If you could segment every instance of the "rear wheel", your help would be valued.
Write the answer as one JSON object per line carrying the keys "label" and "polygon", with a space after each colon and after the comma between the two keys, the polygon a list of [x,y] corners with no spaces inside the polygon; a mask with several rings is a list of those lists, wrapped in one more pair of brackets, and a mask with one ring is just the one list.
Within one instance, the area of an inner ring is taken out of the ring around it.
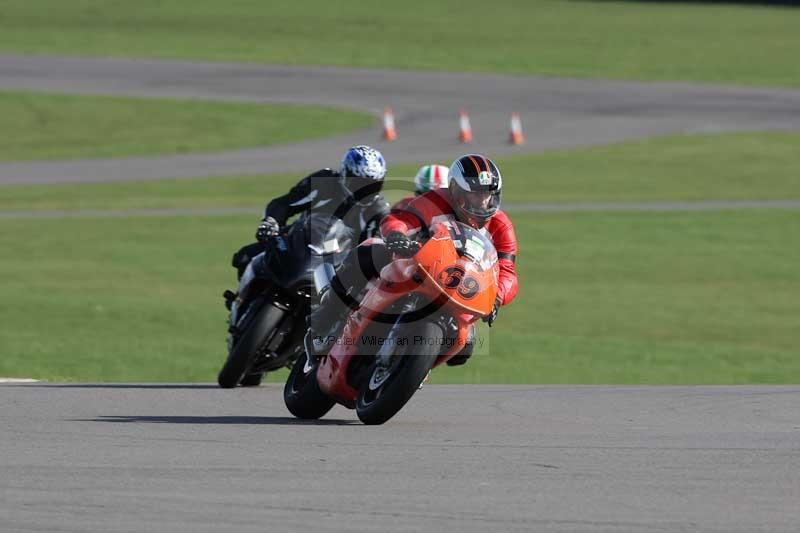
{"label": "rear wheel", "polygon": [[419,328],[415,328],[412,336],[408,326],[402,328],[397,338],[421,338],[425,341],[414,345],[409,342],[397,346],[386,369],[373,363],[368,379],[360,388],[355,409],[359,418],[364,424],[382,424],[395,415],[410,399],[417,390],[438,357],[443,335],[441,328],[436,323],[426,322]]}
{"label": "rear wheel", "polygon": [[335,401],[321,391],[317,379],[317,373],[318,363],[311,365],[307,364],[307,356],[304,351],[296,361],[290,373],[284,388],[284,399],[286,407],[296,417],[302,419],[317,419],[322,417],[335,405]]}
{"label": "rear wheel", "polygon": [[233,388],[240,382],[251,365],[258,349],[262,346],[272,332],[279,324],[285,313],[268,301],[261,308],[254,319],[230,352],[226,361],[218,375],[218,385],[223,388]]}

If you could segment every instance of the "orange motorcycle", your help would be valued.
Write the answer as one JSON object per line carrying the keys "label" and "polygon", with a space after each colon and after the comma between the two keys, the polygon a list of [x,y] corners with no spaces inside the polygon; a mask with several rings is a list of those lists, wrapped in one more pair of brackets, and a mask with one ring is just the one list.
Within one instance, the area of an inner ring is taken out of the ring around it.
{"label": "orange motorcycle", "polygon": [[287,380],[284,390],[285,403],[290,412],[298,418],[313,419],[322,417],[337,403],[355,409],[360,420],[366,424],[382,424],[396,414],[417,391],[430,370],[459,353],[471,339],[471,331],[476,321],[492,312],[497,290],[498,270],[496,249],[484,234],[464,224],[450,220],[432,225],[428,233],[430,237],[411,258],[396,258],[381,271],[379,279],[371,280],[357,309],[351,311],[340,336],[329,340],[330,351],[317,362],[309,362],[305,352],[299,356]]}

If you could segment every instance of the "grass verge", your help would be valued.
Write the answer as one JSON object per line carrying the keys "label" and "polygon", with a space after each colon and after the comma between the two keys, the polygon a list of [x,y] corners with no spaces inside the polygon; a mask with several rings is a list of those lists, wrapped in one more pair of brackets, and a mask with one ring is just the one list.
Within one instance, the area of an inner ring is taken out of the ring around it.
{"label": "grass verge", "polygon": [[[799,332],[795,324],[800,307],[800,242],[800,217],[793,211],[745,211],[718,213],[519,214],[514,218],[521,244],[519,267],[521,289],[517,301],[503,311],[496,327],[490,330],[488,353],[478,354],[465,367],[434,371],[433,382],[504,383],[636,383],[663,384],[800,383]],[[219,293],[235,279],[228,262],[233,249],[251,236],[252,219],[242,216],[106,219],[6,219],[0,245],[8,252],[0,266],[0,322],[0,376],[77,381],[213,381],[224,354],[225,313]]]}
{"label": "grass verge", "polygon": [[482,0],[405,1],[366,6],[351,0],[302,0],[290,3],[255,2],[251,0],[143,0],[131,2],[40,0],[4,0],[0,51],[31,53],[250,61],[298,65],[332,65],[383,68],[400,68],[656,80],[685,80],[791,86],[800,86],[800,64],[794,59],[800,55],[800,10],[789,7],[693,2],[535,0],[497,0],[488,9]]}

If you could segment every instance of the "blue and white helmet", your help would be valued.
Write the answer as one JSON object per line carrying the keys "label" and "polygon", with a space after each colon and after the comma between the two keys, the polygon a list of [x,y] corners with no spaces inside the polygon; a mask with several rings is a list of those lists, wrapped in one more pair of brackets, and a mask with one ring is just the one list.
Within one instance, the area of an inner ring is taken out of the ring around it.
{"label": "blue and white helmet", "polygon": [[385,159],[379,151],[369,146],[361,145],[350,148],[342,159],[339,170],[341,184],[347,194],[354,198],[358,204],[365,205],[371,203],[376,195],[381,191],[386,170]]}

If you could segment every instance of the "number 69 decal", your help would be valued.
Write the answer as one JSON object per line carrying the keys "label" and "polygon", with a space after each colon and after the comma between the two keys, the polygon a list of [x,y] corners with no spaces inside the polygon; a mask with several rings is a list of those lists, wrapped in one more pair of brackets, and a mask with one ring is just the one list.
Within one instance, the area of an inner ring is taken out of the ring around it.
{"label": "number 69 decal", "polygon": [[457,266],[452,266],[445,269],[440,273],[439,278],[444,287],[451,289],[456,289],[460,296],[465,299],[470,299],[476,296],[480,291],[480,286],[477,280],[470,276],[465,276],[465,271],[461,268]]}

